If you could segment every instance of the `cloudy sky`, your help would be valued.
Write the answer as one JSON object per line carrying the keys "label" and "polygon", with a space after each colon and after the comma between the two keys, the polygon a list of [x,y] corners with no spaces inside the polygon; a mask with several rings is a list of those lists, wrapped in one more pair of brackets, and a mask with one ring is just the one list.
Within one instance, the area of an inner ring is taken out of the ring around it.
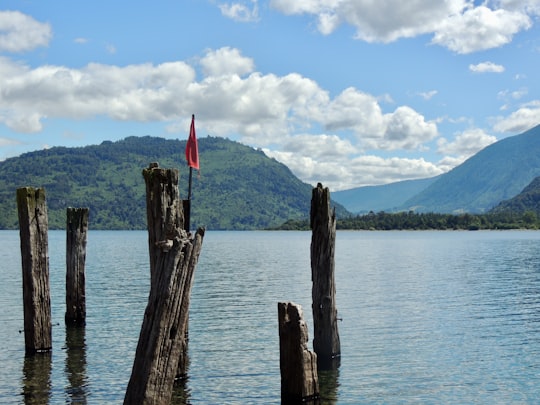
{"label": "cloudy sky", "polygon": [[[540,0],[499,0],[495,1],[437,0],[228,0],[80,1],[3,0],[0,6],[0,160],[52,146],[81,146],[138,135],[149,135],[175,139],[187,139],[191,114],[196,114],[197,136],[222,136],[261,149],[286,165],[302,180],[311,184],[321,182],[333,191],[432,176],[446,172],[487,145],[540,124]],[[179,168],[186,163],[180,150]]]}

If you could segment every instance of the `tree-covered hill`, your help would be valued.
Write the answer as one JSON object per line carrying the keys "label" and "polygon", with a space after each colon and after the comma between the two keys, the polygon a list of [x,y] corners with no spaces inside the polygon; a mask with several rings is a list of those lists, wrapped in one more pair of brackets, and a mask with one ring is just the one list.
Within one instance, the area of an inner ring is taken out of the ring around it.
{"label": "tree-covered hill", "polygon": [[508,200],[503,201],[491,210],[490,212],[496,214],[511,213],[515,215],[529,213],[533,213],[540,219],[540,176],[537,177],[516,196]]}
{"label": "tree-covered hill", "polygon": [[[65,228],[66,207],[90,207],[90,229],[146,229],[145,185],[141,172],[150,162],[157,162],[163,168],[179,168],[180,174],[179,186],[181,198],[187,198],[189,172],[184,157],[185,141],[173,140],[146,136],[142,137],[129,137],[124,140],[77,148],[57,147],[29,153],[0,162],[0,229],[16,229],[18,225],[16,202],[16,188],[28,186],[45,187],[50,229]],[[261,229],[278,225],[289,219],[307,218],[309,214],[312,187],[296,178],[286,166],[266,156],[263,152],[230,140],[214,137],[199,138],[199,148],[201,172],[193,174],[192,210],[191,227],[204,226],[211,230],[228,229]]]}

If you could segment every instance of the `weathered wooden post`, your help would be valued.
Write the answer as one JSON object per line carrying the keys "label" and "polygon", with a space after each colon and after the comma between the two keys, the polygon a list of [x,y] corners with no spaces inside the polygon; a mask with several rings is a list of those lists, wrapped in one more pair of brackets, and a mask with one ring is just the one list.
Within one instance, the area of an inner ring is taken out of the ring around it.
{"label": "weathered wooden post", "polygon": [[152,163],[143,173],[146,184],[147,218],[148,222],[151,280],[150,292],[137,347],[131,376],[123,404],[161,404],[168,403],[172,396],[174,380],[183,356],[182,350],[186,343],[185,330],[187,326],[189,304],[194,271],[201,251],[204,234],[204,229],[200,227],[193,236],[184,231],[182,204],[178,191],[178,171],[171,169],[160,169],[157,163]]}
{"label": "weathered wooden post", "polygon": [[317,369],[317,355],[308,349],[308,337],[307,326],[303,318],[303,312],[300,305],[290,302],[278,302],[278,309],[279,334],[280,350],[281,392],[281,398],[282,404],[290,404],[303,403],[317,400],[319,395],[319,389]]}
{"label": "weathered wooden post", "polygon": [[22,266],[25,347],[26,353],[31,354],[50,351],[52,347],[52,334],[48,246],[48,218],[44,188],[35,189],[30,187],[24,187],[17,190],[17,200],[19,223]]}
{"label": "weathered wooden post", "polygon": [[77,208],[67,207],[67,214],[66,256],[66,307],[65,320],[66,324],[72,323],[84,325],[86,318],[85,283],[85,267],[89,208]]}
{"label": "weathered wooden post", "polygon": [[330,191],[319,183],[312,191],[310,219],[310,225],[312,230],[311,251],[312,284],[312,305],[314,328],[314,336],[313,347],[317,355],[319,369],[324,370],[338,367],[341,353],[337,321],[336,295],[335,276],[334,278],[335,262],[334,256],[335,250],[336,226],[335,210],[330,209]]}

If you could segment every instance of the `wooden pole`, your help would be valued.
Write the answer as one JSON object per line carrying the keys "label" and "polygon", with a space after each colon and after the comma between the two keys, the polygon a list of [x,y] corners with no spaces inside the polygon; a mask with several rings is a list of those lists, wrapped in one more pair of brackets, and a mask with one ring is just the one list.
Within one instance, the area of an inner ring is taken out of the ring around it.
{"label": "wooden pole", "polygon": [[189,175],[188,196],[187,200],[183,200],[184,220],[184,228],[188,233],[190,230],[190,225],[191,207],[192,185],[193,168],[189,166]]}
{"label": "wooden pole", "polygon": [[142,172],[146,183],[146,192],[151,281],[150,292],[137,347],[131,376],[123,404],[158,404],[169,403],[172,395],[175,376],[182,373],[178,366],[185,363],[183,359],[187,345],[185,332],[187,327],[190,296],[194,272],[200,253],[204,236],[204,229],[200,227],[194,235],[188,235],[184,229],[182,206],[178,191],[178,171],[161,169],[155,162]]}
{"label": "wooden pole", "polygon": [[278,302],[278,311],[280,354],[281,388],[281,398],[282,404],[294,404],[317,400],[319,395],[319,389],[317,369],[317,355],[313,352],[308,350],[308,337],[307,326],[303,318],[303,312],[301,306],[291,302]]}
{"label": "wooden pole", "polygon": [[22,266],[24,321],[25,343],[26,354],[51,351],[52,347],[51,307],[49,277],[48,236],[48,218],[44,188],[35,189],[28,186],[17,190],[17,203],[18,209]]}
{"label": "wooden pole", "polygon": [[86,314],[85,287],[85,265],[89,208],[77,208],[67,207],[67,214],[66,256],[66,307],[65,320],[66,324],[70,323],[85,324]]}
{"label": "wooden pole", "polygon": [[313,346],[318,358],[318,365],[320,370],[338,368],[341,352],[337,321],[336,290],[334,273],[335,267],[334,255],[335,251],[336,224],[335,211],[330,209],[330,191],[319,183],[312,191],[310,222],[312,233],[311,247],[312,289],[312,305],[314,328],[314,337]]}
{"label": "wooden pole", "polygon": [[190,221],[191,205],[191,201],[192,200],[188,199],[187,200],[183,200],[184,222],[184,229],[187,233],[188,232],[190,231]]}

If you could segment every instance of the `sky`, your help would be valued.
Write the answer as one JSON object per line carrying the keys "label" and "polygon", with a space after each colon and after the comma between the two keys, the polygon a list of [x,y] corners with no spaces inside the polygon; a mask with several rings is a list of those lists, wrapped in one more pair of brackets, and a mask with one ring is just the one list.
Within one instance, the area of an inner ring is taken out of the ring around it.
{"label": "sky", "polygon": [[[448,171],[490,144],[540,124],[540,0],[465,1],[461,0],[166,0],[143,1],[3,0],[0,5],[0,160],[55,146],[77,147],[145,135],[184,140],[188,138],[191,115],[195,114],[197,137],[223,137],[263,150],[267,155],[287,165],[298,178],[313,185],[319,182],[333,191],[435,176]],[[184,151],[179,151],[179,170],[185,167]]]}

